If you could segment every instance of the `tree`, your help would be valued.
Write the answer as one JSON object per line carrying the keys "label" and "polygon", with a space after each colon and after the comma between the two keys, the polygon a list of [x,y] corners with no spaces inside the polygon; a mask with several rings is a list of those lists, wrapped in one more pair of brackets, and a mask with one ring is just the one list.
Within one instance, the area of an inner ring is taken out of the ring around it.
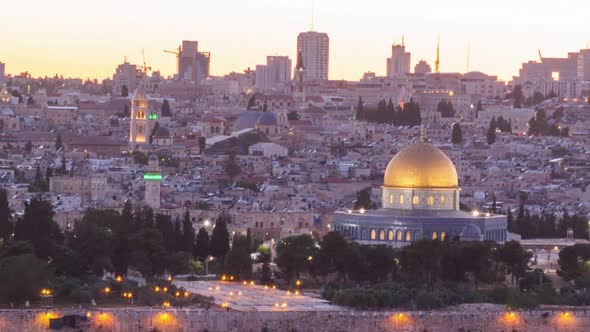
{"label": "tree", "polygon": [[188,210],[186,210],[184,216],[182,225],[183,225],[182,241],[181,246],[182,244],[182,251],[184,251],[192,254],[194,249],[195,237],[195,231],[191,221],[190,214]]}
{"label": "tree", "polygon": [[231,154],[226,162],[224,166],[224,169],[230,180],[232,183],[237,175],[238,176],[241,173],[241,169],[238,160],[234,154]]}
{"label": "tree", "polygon": [[[75,235],[71,244],[71,248],[77,253],[79,259],[78,262],[82,273],[91,273],[100,277],[106,272],[113,272],[114,268],[111,260],[111,256],[113,252],[114,238],[113,230],[107,227],[102,226],[95,221],[86,218],[80,223],[78,223],[74,233]],[[102,214],[108,210],[104,210],[96,213]]]}
{"label": "tree", "polygon": [[59,227],[53,219],[54,214],[52,206],[48,200],[41,196],[34,196],[29,202],[25,202],[24,215],[17,222],[15,226],[15,240],[20,241],[30,241],[34,248],[36,255],[40,258],[45,259],[51,256],[54,251],[56,245],[63,243],[63,235]]}
{"label": "tree", "polygon": [[144,228],[135,233],[130,239],[130,246],[131,250],[130,257],[130,265],[136,268],[146,279],[150,280],[154,276],[163,273],[167,266],[167,258],[162,235],[158,230],[151,228]]}
{"label": "tree", "polygon": [[365,120],[366,118],[364,112],[364,104],[363,100],[361,96],[359,96],[359,97],[356,108],[356,117],[354,117],[358,120]]}
{"label": "tree", "polygon": [[560,251],[559,256],[557,274],[567,281],[573,280],[578,278],[590,276],[590,269],[587,263],[590,259],[590,245],[586,244],[574,244],[574,245],[565,247]]}
{"label": "tree", "polygon": [[0,302],[6,303],[9,302],[16,302],[21,303],[27,300],[36,299],[39,295],[39,289],[48,286],[50,273],[46,263],[31,254],[21,254],[23,255],[11,256],[0,259]]}
{"label": "tree", "polygon": [[292,110],[287,113],[287,119],[290,121],[295,121],[299,120],[299,114],[296,110]]}
{"label": "tree", "polygon": [[487,137],[486,135],[487,141],[487,143],[490,145],[494,144],[496,140],[496,129],[492,122],[491,124],[490,122],[490,126],[487,132]]}
{"label": "tree", "polygon": [[121,93],[122,97],[128,97],[129,93],[129,87],[128,89],[127,85],[123,85],[121,89]]}
{"label": "tree", "polygon": [[[516,241],[507,241],[502,245],[498,246],[495,252],[495,260],[500,263],[502,263],[505,269],[505,273],[511,275],[511,279],[513,283],[523,277],[527,269],[532,254],[523,249],[520,243]],[[518,285],[518,281],[514,284]]]}
{"label": "tree", "polygon": [[522,104],[524,97],[521,84],[520,86],[518,83],[514,88],[514,89],[512,93],[512,97],[514,101],[513,106],[515,108],[522,108]]}
{"label": "tree", "polygon": [[292,236],[284,238],[279,242],[276,248],[276,257],[275,262],[284,274],[284,278],[289,282],[295,277],[299,278],[300,274],[307,271],[309,267],[309,257],[313,257],[315,250],[314,242],[311,236],[307,234]]}
{"label": "tree", "polygon": [[33,100],[32,96],[29,96],[27,100],[27,105],[34,105],[35,103],[34,98]]}
{"label": "tree", "polygon": [[460,144],[462,141],[463,140],[462,135],[462,131],[461,127],[459,123],[455,123],[452,127],[452,139],[451,139],[453,144]]}
{"label": "tree", "polygon": [[174,224],[173,233],[174,243],[173,249],[174,251],[178,251],[182,250],[182,238],[183,240],[182,233],[182,229],[180,220],[177,218]]}
{"label": "tree", "polygon": [[67,166],[65,157],[62,156],[61,162],[61,166],[59,172],[62,176],[63,175],[67,174]]}
{"label": "tree", "polygon": [[206,138],[204,136],[200,136],[198,139],[199,148],[200,154],[203,154],[205,152],[206,146]]}
{"label": "tree", "polygon": [[174,252],[176,248],[177,244],[174,233],[174,226],[171,220],[170,216],[157,213],[155,219],[156,229],[158,229],[162,235],[164,240],[164,246],[168,252]]}
{"label": "tree", "polygon": [[214,257],[218,259],[224,260],[225,256],[229,250],[229,233],[227,227],[227,221],[229,221],[229,217],[226,213],[221,213],[217,219],[211,236],[210,243],[210,254]]}
{"label": "tree", "polygon": [[246,280],[251,279],[252,269],[252,261],[250,257],[249,246],[246,236],[236,235],[233,240],[231,249],[227,255],[225,259],[225,272],[238,277],[238,279]]}
{"label": "tree", "polygon": [[53,168],[52,168],[48,166],[46,169],[45,176],[45,180],[48,185],[50,182],[51,177],[53,177]]}
{"label": "tree", "polygon": [[203,226],[199,231],[196,237],[196,240],[194,248],[194,257],[199,260],[203,262],[206,260],[209,255],[209,235],[206,229]]}
{"label": "tree", "polygon": [[270,268],[270,260],[271,262],[270,252],[262,252],[261,251],[259,260],[262,264],[260,274],[260,279],[259,277],[260,282],[264,285],[268,285],[272,280],[272,272]]}
{"label": "tree", "polygon": [[483,107],[481,100],[479,101],[478,102],[476,108],[476,112],[475,117],[477,118],[479,117],[479,113],[484,110]]}
{"label": "tree", "polygon": [[12,224],[11,210],[9,206],[8,197],[7,191],[4,189],[0,189],[0,238],[3,239],[3,242],[7,242],[10,239],[13,227]]}
{"label": "tree", "polygon": [[164,99],[161,109],[161,116],[164,117],[171,117],[171,109],[169,103],[167,99]]}
{"label": "tree", "polygon": [[441,276],[443,269],[444,247],[442,242],[437,240],[430,240],[424,239],[413,242],[411,245],[402,248],[399,258],[402,272],[408,280],[417,280],[427,284],[431,285]]}
{"label": "tree", "polygon": [[56,151],[57,151],[63,148],[62,137],[60,133],[58,133],[56,138],[55,147]]}
{"label": "tree", "polygon": [[368,209],[372,208],[373,205],[371,199],[371,188],[365,188],[357,193],[357,198],[354,204],[354,205],[353,209],[358,210],[362,208],[364,209]]}
{"label": "tree", "polygon": [[248,109],[250,109],[256,106],[256,98],[255,94],[252,94],[248,101],[247,108]]}
{"label": "tree", "polygon": [[441,117],[453,117],[455,113],[455,112],[454,108],[451,102],[444,99],[438,102],[437,110],[440,114],[441,112]]}
{"label": "tree", "polygon": [[25,150],[29,153],[31,153],[32,149],[33,146],[31,141],[27,141],[27,143],[25,145]]}

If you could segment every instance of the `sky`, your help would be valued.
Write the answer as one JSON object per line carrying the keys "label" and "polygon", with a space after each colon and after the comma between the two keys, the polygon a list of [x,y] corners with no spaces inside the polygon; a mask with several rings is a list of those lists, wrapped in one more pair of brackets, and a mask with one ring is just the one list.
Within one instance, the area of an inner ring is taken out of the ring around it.
{"label": "sky", "polygon": [[467,68],[467,49],[470,44],[470,68],[508,80],[515,75],[523,62],[538,59],[538,48],[544,57],[562,57],[586,47],[590,39],[590,0],[497,0],[493,1],[437,0],[406,1],[378,0],[351,1],[347,0],[142,0],[111,0],[91,1],[69,0],[20,0],[4,2],[0,11],[0,62],[6,63],[6,73],[17,74],[28,70],[34,77],[59,74],[65,77],[102,78],[112,77],[116,67],[126,56],[129,62],[141,64],[143,48],[146,64],[166,76],[173,74],[176,68],[175,55],[163,53],[164,49],[175,50],[182,40],[199,40],[199,50],[211,52],[211,74],[221,75],[234,71],[239,72],[265,62],[266,55],[289,55],[295,63],[297,34],[311,29],[312,11],[315,31],[328,33],[330,40],[330,79],[358,80],[368,70],[384,76],[392,42],[400,43],[404,35],[406,49],[412,53],[412,67],[422,58],[433,66],[436,52],[437,35],[440,35],[441,72],[465,72]]}

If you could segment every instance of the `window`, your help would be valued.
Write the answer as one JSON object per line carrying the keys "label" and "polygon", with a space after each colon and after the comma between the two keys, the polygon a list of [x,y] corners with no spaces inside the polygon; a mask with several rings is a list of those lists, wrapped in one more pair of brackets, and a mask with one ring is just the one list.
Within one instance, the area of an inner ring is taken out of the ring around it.
{"label": "window", "polygon": [[406,230],[405,237],[405,241],[408,242],[412,241],[412,236],[410,231],[408,230]]}
{"label": "window", "polygon": [[441,195],[440,200],[441,204],[444,204],[445,202],[445,196],[443,195]]}
{"label": "window", "polygon": [[393,230],[389,230],[388,233],[388,239],[389,241],[393,241],[394,239],[394,234]]}
{"label": "window", "polygon": [[403,237],[402,231],[401,230],[397,230],[397,237],[396,235],[397,241],[401,241],[403,240],[402,236]]}
{"label": "window", "polygon": [[393,204],[394,199],[393,194],[390,194],[389,197],[390,204]]}
{"label": "window", "polygon": [[427,201],[427,205],[432,205],[434,204],[434,200],[433,196],[428,196]]}
{"label": "window", "polygon": [[444,241],[446,238],[446,232],[441,232],[441,241]]}
{"label": "window", "polygon": [[433,232],[432,235],[432,239],[435,240],[438,238],[438,233],[437,232]]}
{"label": "window", "polygon": [[385,239],[385,232],[384,230],[380,230],[379,233],[379,240],[384,241]]}
{"label": "window", "polygon": [[376,231],[375,229],[371,229],[370,234],[370,239],[372,240],[376,240]]}
{"label": "window", "polygon": [[402,205],[404,204],[404,196],[402,195],[400,195],[399,201],[401,206]]}
{"label": "window", "polygon": [[420,200],[419,197],[420,196],[413,196],[413,205],[418,205]]}
{"label": "window", "polygon": [[258,222],[255,222],[255,228],[258,228]]}

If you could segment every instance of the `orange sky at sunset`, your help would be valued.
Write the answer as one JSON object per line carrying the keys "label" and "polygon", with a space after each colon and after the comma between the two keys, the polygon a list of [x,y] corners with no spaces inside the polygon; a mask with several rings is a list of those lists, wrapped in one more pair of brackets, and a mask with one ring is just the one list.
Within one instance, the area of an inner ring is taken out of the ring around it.
{"label": "orange sky at sunset", "polygon": [[[199,41],[199,49],[212,53],[211,70],[213,75],[220,75],[264,63],[266,55],[288,55],[294,60],[297,34],[310,28],[312,0],[192,1],[119,1],[109,0],[86,2],[67,0],[23,0],[3,3],[0,24],[0,62],[6,63],[6,73],[16,74],[27,70],[35,76],[61,74],[74,77],[106,78],[112,75],[125,56],[133,63],[141,63],[141,48],[145,49],[146,60],[153,69],[159,69],[165,76],[173,73],[176,67],[174,55],[163,53],[163,49],[175,49],[183,39]],[[441,71],[461,72],[466,71],[467,43],[471,44],[471,68],[508,79],[517,74],[521,62],[538,59],[538,48],[546,57],[564,57],[570,52],[585,48],[590,38],[590,1],[574,0],[561,2],[496,0],[484,3],[450,0],[443,5],[438,1],[407,2],[371,0],[359,1],[315,0],[316,30],[330,35],[330,79],[358,80],[366,70],[385,74],[385,58],[390,56],[391,44],[405,35],[406,48],[412,53],[412,66],[422,58],[433,65],[437,33],[441,35]]]}

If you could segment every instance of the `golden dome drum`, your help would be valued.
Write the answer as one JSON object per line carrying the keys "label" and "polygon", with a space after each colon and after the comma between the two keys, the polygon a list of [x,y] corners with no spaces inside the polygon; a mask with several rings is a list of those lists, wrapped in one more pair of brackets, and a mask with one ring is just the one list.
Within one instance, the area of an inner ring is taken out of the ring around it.
{"label": "golden dome drum", "polygon": [[456,169],[453,163],[444,152],[429,143],[423,142],[419,142],[403,149],[394,156],[389,163],[386,169],[384,177],[384,187],[409,188],[420,188],[447,189],[458,188],[458,178]]}

